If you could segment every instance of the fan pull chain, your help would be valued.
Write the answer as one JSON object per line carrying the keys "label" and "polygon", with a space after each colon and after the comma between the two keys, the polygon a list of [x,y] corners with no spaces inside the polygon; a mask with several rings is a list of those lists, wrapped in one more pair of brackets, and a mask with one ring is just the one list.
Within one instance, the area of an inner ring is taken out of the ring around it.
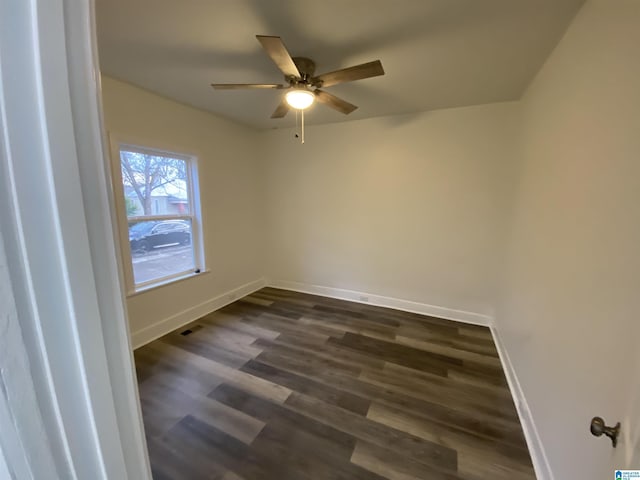
{"label": "fan pull chain", "polygon": [[[301,138],[301,143],[303,144],[305,143],[304,136],[304,110],[301,110],[295,109],[295,113],[296,117],[295,126],[296,131],[295,136],[297,138]],[[298,114],[299,110],[301,114],[301,132],[299,136],[297,132],[298,130]]]}

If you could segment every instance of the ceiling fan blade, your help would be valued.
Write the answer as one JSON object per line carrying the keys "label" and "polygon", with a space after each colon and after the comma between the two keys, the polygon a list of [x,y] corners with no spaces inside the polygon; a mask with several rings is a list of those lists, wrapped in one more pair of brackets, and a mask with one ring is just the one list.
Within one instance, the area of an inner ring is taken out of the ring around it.
{"label": "ceiling fan blade", "polygon": [[285,76],[301,77],[300,73],[298,69],[280,37],[276,36],[271,36],[255,35],[262,45],[266,52],[282,72],[283,72]]}
{"label": "ceiling fan blade", "polygon": [[281,89],[285,86],[281,84],[210,84],[214,89],[223,90],[249,89]]}
{"label": "ceiling fan blade", "polygon": [[358,108],[358,107],[335,96],[322,90],[317,89],[313,92],[315,93],[316,100],[344,114],[348,114],[352,112]]}
{"label": "ceiling fan blade", "polygon": [[289,106],[284,97],[283,96],[282,100],[271,116],[272,119],[278,118],[282,118],[286,116],[289,110]]}
{"label": "ceiling fan blade", "polygon": [[385,73],[380,60],[370,62],[320,75],[314,79],[322,82],[322,87],[328,87],[334,85],[382,75],[386,74]]}

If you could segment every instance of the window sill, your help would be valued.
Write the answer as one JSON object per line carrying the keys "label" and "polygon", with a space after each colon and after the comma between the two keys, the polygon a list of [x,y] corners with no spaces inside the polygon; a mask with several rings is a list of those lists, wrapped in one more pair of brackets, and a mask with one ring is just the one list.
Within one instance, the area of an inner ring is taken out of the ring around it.
{"label": "window sill", "polygon": [[155,283],[141,287],[133,291],[127,292],[126,298],[134,297],[141,294],[148,293],[149,291],[172,285],[179,282],[204,275],[209,274],[211,271],[208,269],[202,271],[198,273],[192,272],[181,276],[168,279]]}

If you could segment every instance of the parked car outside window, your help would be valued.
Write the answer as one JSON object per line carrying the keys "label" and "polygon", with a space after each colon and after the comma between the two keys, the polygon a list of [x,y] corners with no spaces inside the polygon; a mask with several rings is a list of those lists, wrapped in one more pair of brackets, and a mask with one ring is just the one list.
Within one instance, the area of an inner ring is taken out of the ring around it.
{"label": "parked car outside window", "polygon": [[179,245],[188,245],[191,241],[191,235],[190,226],[188,222],[180,220],[168,220],[164,221],[148,221],[136,223],[129,228],[129,237],[131,252],[139,254],[146,253],[158,248]]}

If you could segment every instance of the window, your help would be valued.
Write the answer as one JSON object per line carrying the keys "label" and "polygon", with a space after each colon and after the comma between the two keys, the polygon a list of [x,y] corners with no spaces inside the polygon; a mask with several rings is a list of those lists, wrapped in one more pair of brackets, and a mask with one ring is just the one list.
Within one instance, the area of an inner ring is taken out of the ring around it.
{"label": "window", "polygon": [[197,183],[196,158],[186,155],[121,144],[117,148],[119,155],[117,172],[121,180],[118,205],[125,262],[125,274],[130,292],[141,290],[200,272],[203,268],[199,218],[199,205]]}

